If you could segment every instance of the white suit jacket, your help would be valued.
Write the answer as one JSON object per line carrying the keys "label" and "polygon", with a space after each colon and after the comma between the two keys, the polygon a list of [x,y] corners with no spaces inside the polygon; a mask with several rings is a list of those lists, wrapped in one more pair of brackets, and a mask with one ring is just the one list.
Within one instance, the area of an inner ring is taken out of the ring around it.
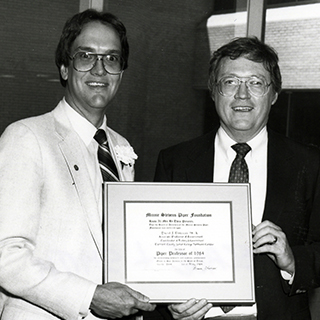
{"label": "white suit jacket", "polygon": [[[0,139],[0,297],[0,318],[4,320],[25,319],[78,319],[81,306],[96,284],[102,283],[103,263],[103,238],[98,207],[87,168],[81,153],[79,137],[73,130],[59,104],[52,112],[43,115],[22,120],[14,123],[7,128]],[[134,177],[134,166],[124,166],[115,158],[121,181],[132,181]],[[116,145],[129,146],[128,141],[109,128],[107,133],[112,154]],[[88,319],[95,318],[89,313]]]}

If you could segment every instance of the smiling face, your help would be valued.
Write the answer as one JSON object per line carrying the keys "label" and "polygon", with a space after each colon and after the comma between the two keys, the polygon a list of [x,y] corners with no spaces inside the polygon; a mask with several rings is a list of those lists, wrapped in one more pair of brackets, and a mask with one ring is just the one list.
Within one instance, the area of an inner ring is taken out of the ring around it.
{"label": "smiling face", "polygon": [[[95,65],[90,71],[82,72],[74,70],[72,60],[67,68],[63,64],[60,69],[61,75],[63,79],[67,80],[65,96],[66,100],[72,107],[89,121],[97,127],[101,125],[105,111],[107,106],[114,97],[120,85],[122,74],[118,75],[112,75],[107,73],[103,67],[102,61],[98,60]],[[84,26],[80,34],[75,40],[71,48],[70,56],[74,56],[77,51],[103,54],[107,54],[111,53],[121,55],[121,45],[119,37],[115,30],[110,26],[105,25],[99,22],[90,22]]]}
{"label": "smiling face", "polygon": [[[217,112],[220,118],[220,123],[222,127],[232,139],[238,142],[246,142],[250,140],[259,133],[262,128],[267,124],[269,114],[271,107],[277,100],[278,94],[274,92],[272,85],[268,88],[267,93],[261,97],[257,97],[251,94],[248,90],[245,83],[242,82],[235,94],[229,97],[221,95],[216,86],[213,88],[212,98],[215,102]],[[232,60],[228,57],[222,59],[216,79],[218,83],[221,78],[228,76],[235,76],[239,78],[248,78],[254,76],[260,78],[264,78],[268,84],[271,82],[270,75],[268,71],[264,68],[263,64],[249,60],[244,57],[240,57],[234,60]]]}

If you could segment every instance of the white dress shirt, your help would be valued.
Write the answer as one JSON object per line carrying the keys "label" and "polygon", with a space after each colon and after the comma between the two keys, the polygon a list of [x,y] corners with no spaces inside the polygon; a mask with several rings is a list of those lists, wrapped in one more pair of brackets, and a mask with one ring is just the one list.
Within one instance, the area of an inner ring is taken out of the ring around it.
{"label": "white dress shirt", "polygon": [[[265,127],[252,139],[246,143],[252,148],[245,157],[248,166],[249,176],[249,181],[251,189],[252,224],[256,225],[261,222],[265,204],[267,181],[267,149],[268,137],[266,127]],[[223,128],[220,127],[217,132],[214,143],[214,159],[213,182],[228,182],[231,165],[236,156],[236,152],[230,147],[237,143],[227,135]],[[236,315],[252,315],[257,313],[256,305],[247,307],[247,306],[236,307],[226,314],[229,316]],[[208,317],[220,316],[224,314],[222,310],[218,307],[214,307],[205,315]]]}
{"label": "white dress shirt", "polygon": [[[266,190],[267,184],[267,147],[268,139],[266,127],[265,127],[252,139],[246,143],[252,148],[245,157],[246,162],[248,166],[249,176],[249,182],[251,186],[252,220],[253,225],[258,225],[261,221],[265,205]],[[228,182],[231,165],[236,156],[236,151],[230,147],[238,142],[231,139],[224,130],[220,126],[215,138],[214,171],[213,182]]]}

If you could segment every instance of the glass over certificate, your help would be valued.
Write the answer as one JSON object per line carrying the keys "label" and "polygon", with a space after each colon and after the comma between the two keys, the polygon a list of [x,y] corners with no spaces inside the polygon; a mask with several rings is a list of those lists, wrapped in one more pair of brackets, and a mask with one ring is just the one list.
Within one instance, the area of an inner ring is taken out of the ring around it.
{"label": "glass over certificate", "polygon": [[105,183],[105,256],[106,262],[105,275],[106,281],[116,281],[124,283],[150,297],[152,302],[178,302],[193,298],[205,298],[214,303],[254,304],[253,267],[251,233],[250,188],[249,184],[213,184],[147,183]]}

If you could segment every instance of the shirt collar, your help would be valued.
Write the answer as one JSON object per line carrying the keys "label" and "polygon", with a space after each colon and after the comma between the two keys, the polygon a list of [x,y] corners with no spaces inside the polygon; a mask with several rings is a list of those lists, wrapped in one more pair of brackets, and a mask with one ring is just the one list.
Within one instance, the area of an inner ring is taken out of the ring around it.
{"label": "shirt collar", "polygon": [[[238,143],[231,138],[230,138],[224,129],[220,126],[217,132],[215,140],[216,145],[226,158],[234,158],[234,152],[231,146]],[[257,154],[260,154],[261,148],[266,147],[268,139],[267,130],[266,125],[254,138],[247,142],[247,143],[251,148],[251,152],[247,155],[254,158]]]}
{"label": "shirt collar", "polygon": [[[82,116],[76,111],[66,102],[65,98],[63,98],[62,102],[62,106],[65,111],[68,118],[73,128],[86,145],[87,147],[91,143],[95,134],[97,130],[97,128],[85,118]],[[99,129],[103,129],[106,133],[107,131],[107,120],[105,115],[103,121],[103,122]]]}

